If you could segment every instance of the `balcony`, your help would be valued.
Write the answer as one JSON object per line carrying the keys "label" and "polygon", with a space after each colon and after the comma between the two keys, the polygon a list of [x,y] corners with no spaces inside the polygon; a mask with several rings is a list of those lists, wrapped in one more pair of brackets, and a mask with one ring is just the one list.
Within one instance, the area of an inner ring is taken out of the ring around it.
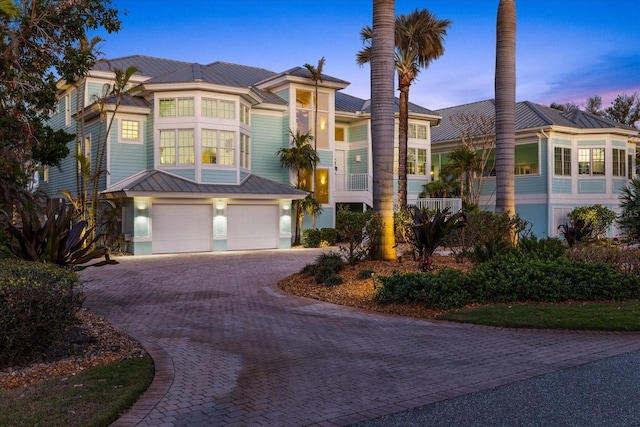
{"label": "balcony", "polygon": [[357,173],[353,174],[334,174],[334,198],[337,203],[365,203],[371,206],[372,204],[372,176],[366,173]]}
{"label": "balcony", "polygon": [[437,209],[443,210],[450,207],[450,213],[455,213],[462,209],[462,200],[458,198],[417,198],[412,200],[408,200],[408,206],[415,206],[421,209],[426,209],[432,211],[439,210]]}

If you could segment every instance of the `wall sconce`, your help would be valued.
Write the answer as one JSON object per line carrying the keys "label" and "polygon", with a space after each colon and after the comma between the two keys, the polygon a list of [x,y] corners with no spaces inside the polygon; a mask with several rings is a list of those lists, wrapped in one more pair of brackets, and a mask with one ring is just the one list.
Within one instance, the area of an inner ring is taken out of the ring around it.
{"label": "wall sconce", "polygon": [[148,215],[148,207],[146,203],[141,203],[139,204],[138,204],[135,210],[135,216],[138,217],[147,217]]}
{"label": "wall sconce", "polygon": [[321,184],[324,185],[326,184],[326,179],[323,175],[320,180]]}
{"label": "wall sconce", "polygon": [[322,121],[320,124],[320,126],[321,130],[325,130],[326,124],[326,122]]}

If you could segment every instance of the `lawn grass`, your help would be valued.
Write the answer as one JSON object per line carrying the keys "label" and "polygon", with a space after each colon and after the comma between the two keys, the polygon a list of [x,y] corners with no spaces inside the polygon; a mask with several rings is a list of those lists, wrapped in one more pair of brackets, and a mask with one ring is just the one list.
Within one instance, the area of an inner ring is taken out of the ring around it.
{"label": "lawn grass", "polygon": [[438,316],[438,319],[460,322],[496,326],[518,328],[536,328],[604,331],[640,331],[640,301],[627,301],[625,302],[606,302],[598,303],[594,302],[563,304],[504,304],[485,306],[448,312]]}
{"label": "lawn grass", "polygon": [[114,421],[138,399],[151,383],[154,372],[153,361],[149,356],[139,358],[128,359],[105,366],[88,369],[76,375],[62,378],[56,378],[24,388],[14,389],[0,392],[0,426],[87,426],[98,427],[107,426]]}

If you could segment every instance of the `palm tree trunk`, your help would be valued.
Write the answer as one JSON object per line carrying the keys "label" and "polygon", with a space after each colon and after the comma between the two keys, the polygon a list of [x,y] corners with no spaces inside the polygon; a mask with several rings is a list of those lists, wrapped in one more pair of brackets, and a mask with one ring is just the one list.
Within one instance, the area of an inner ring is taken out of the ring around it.
{"label": "palm tree trunk", "polygon": [[496,67],[495,71],[496,149],[496,212],[506,212],[513,216],[515,212],[514,170],[515,164],[515,105],[516,71],[515,55],[516,51],[516,13],[515,0],[500,0],[497,19]]}
{"label": "palm tree trunk", "polygon": [[399,103],[399,130],[398,137],[399,141],[398,158],[398,211],[406,210],[407,206],[407,188],[408,132],[408,114],[409,92],[410,82],[403,81],[403,76],[399,72],[398,75],[400,96]]}
{"label": "palm tree trunk", "polygon": [[380,260],[396,260],[394,225],[393,192],[393,154],[394,132],[394,77],[395,61],[394,57],[395,43],[394,37],[395,27],[395,7],[394,0],[373,0],[373,30],[371,64],[371,129],[373,165],[373,209],[381,215],[383,226],[381,235],[372,251],[372,258]]}

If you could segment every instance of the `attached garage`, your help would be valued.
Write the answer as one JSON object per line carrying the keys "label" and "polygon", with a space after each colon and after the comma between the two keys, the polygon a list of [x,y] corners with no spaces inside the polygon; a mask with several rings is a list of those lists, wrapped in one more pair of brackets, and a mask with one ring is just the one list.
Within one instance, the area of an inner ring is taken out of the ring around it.
{"label": "attached garage", "polygon": [[152,253],[156,254],[169,253],[196,252],[204,252],[212,250],[213,227],[212,222],[212,205],[206,204],[153,204],[152,227]]}
{"label": "attached garage", "polygon": [[272,249],[278,248],[279,238],[279,205],[227,204],[228,211],[227,228],[227,250],[235,250]]}

